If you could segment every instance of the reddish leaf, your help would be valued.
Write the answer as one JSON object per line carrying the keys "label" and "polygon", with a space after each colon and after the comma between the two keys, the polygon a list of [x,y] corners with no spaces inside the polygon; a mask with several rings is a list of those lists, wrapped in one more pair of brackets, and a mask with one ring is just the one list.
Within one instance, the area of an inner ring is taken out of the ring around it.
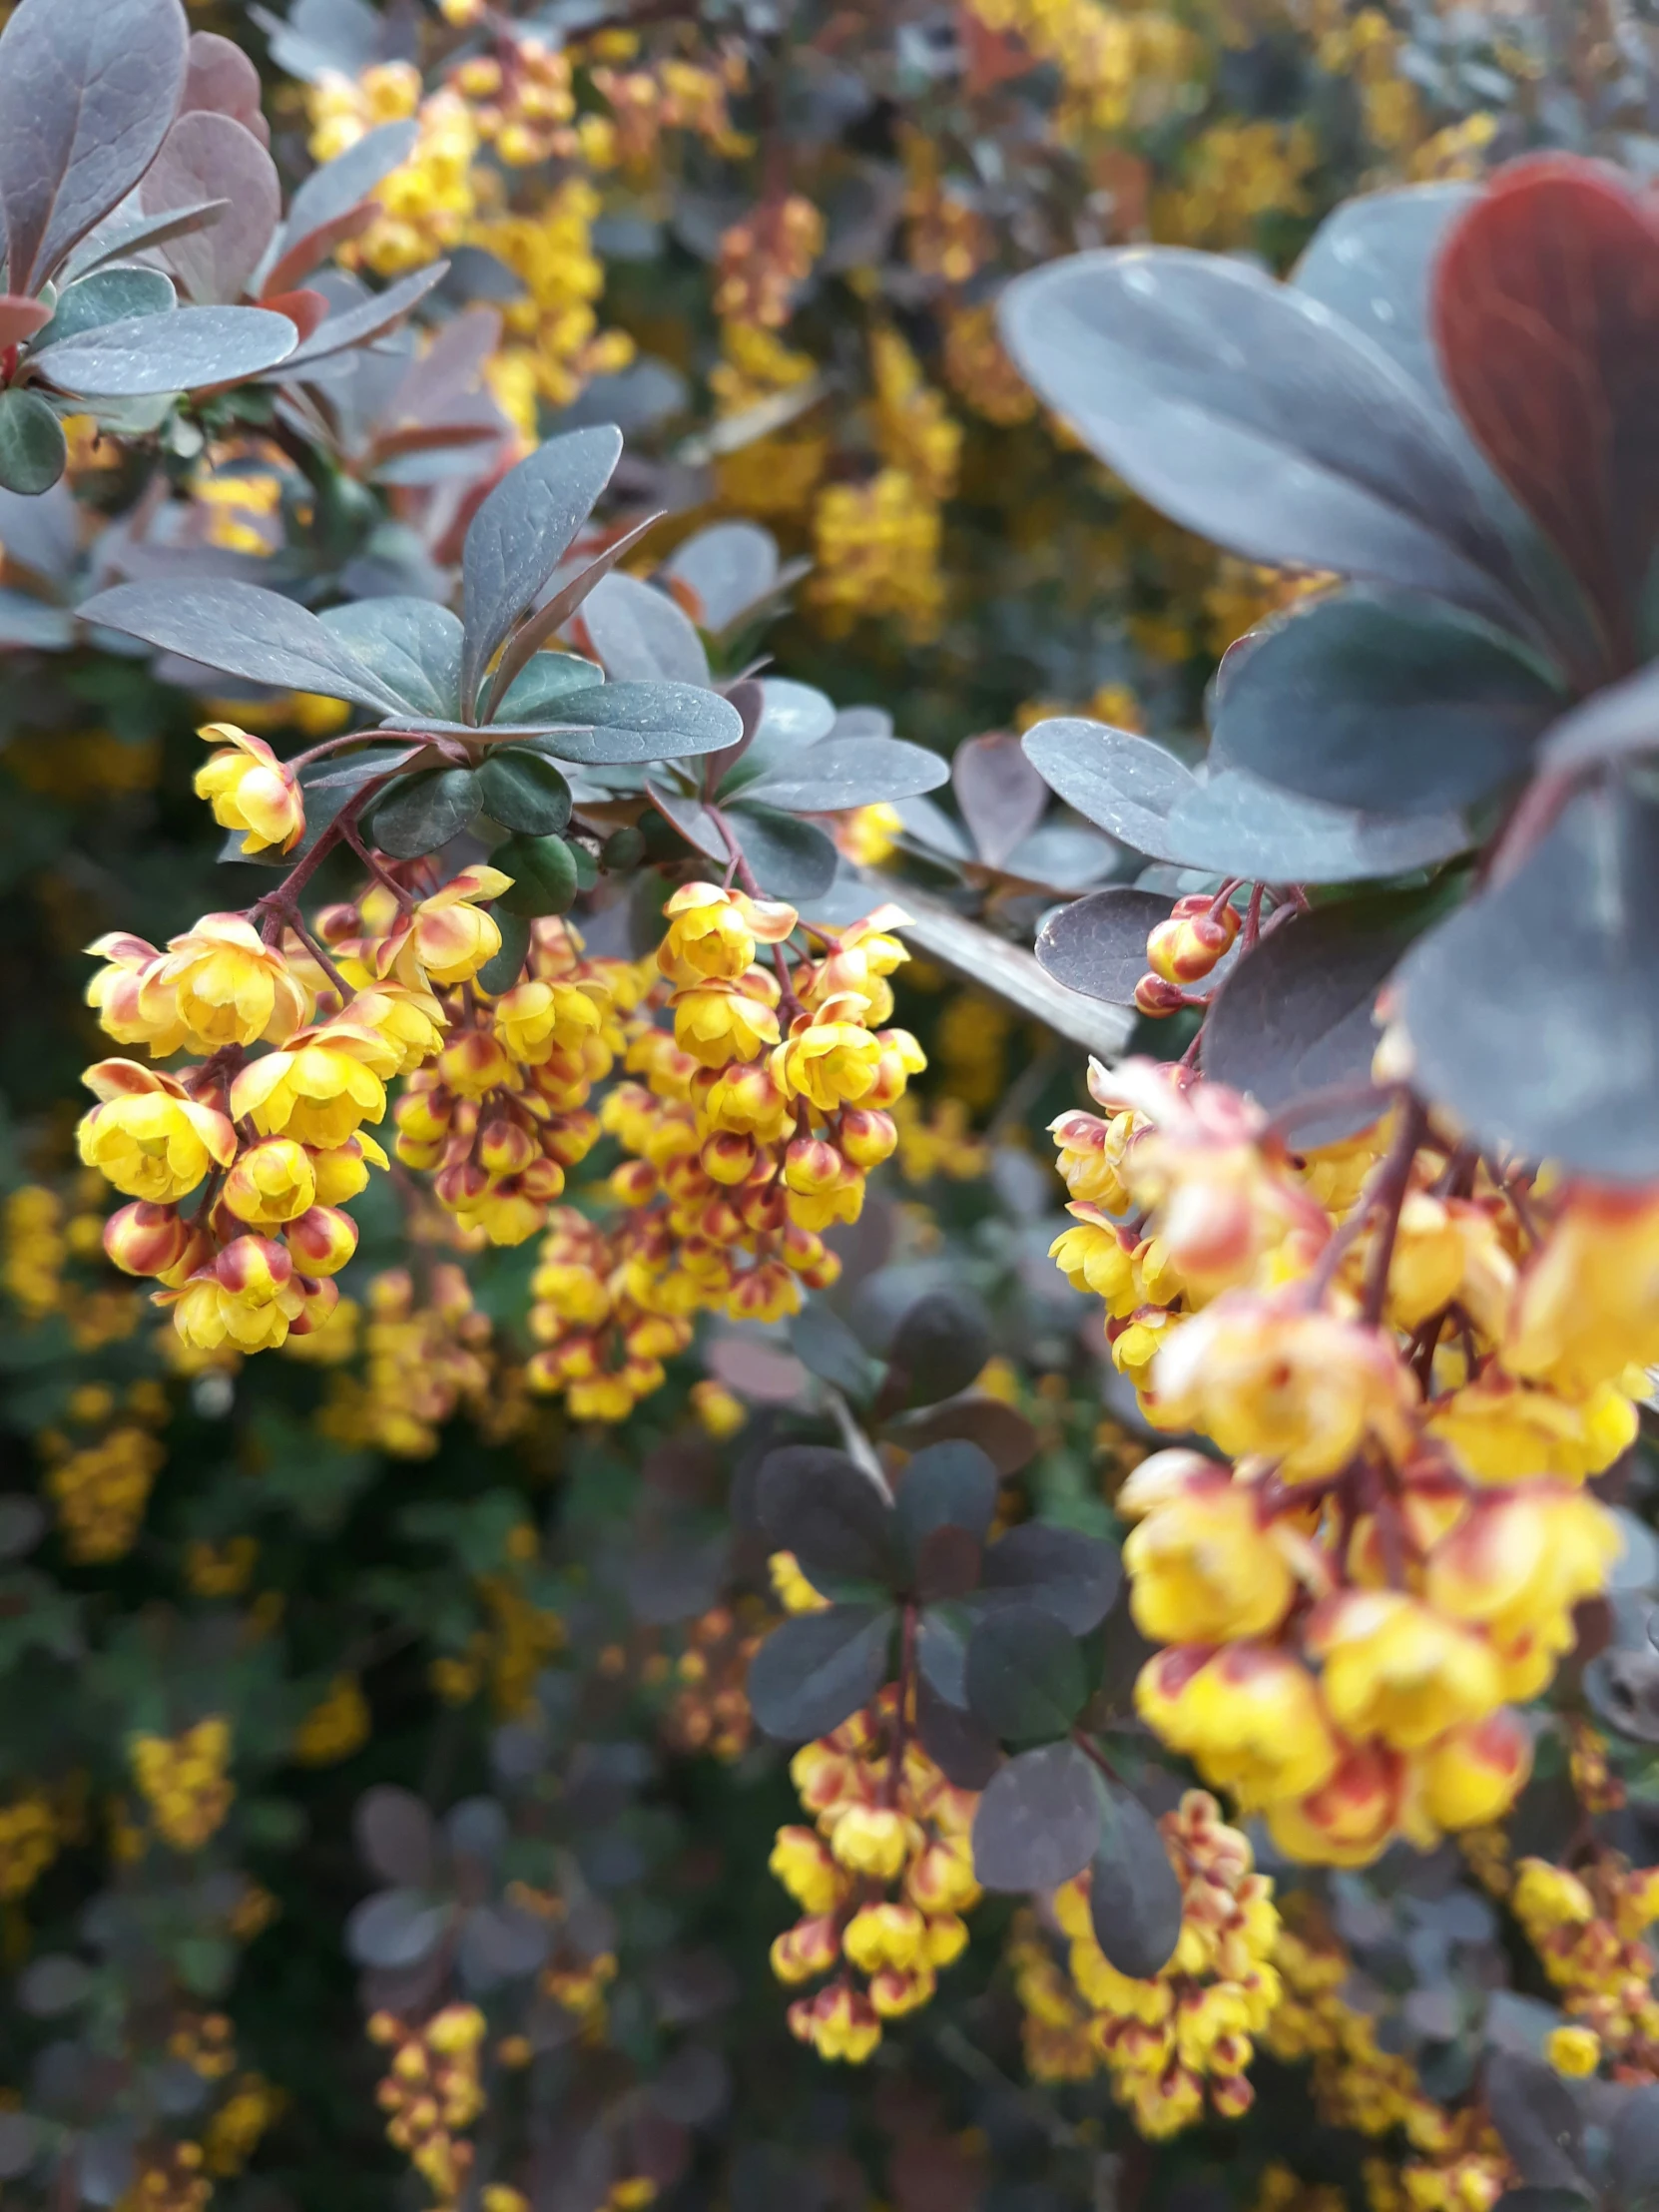
{"label": "reddish leaf", "polygon": [[21,293],[0,293],[0,346],[10,346],[23,342],[51,318],[51,307],[39,300]]}
{"label": "reddish leaf", "polygon": [[328,220],[289,243],[266,276],[263,296],[289,288],[329,257],[336,247],[363,232],[379,213],[379,202],[365,200]]}
{"label": "reddish leaf", "polygon": [[983,861],[998,868],[1040,820],[1047,804],[1048,788],[1022,750],[1019,738],[1010,732],[990,732],[968,740],[958,747],[951,764],[951,778],[959,806]]}
{"label": "reddish leaf", "polygon": [[1518,162],[1503,172],[1448,235],[1436,272],[1432,316],[1445,379],[1464,421],[1501,478],[1565,558],[1599,615],[1614,668],[1627,669],[1639,657],[1638,608],[1659,535],[1659,231],[1646,206],[1609,171],[1576,157],[1552,156]]}
{"label": "reddish leaf", "polygon": [[328,300],[320,291],[306,287],[274,294],[267,292],[260,303],[269,310],[284,315],[295,325],[301,342],[308,338],[324,319],[328,311]]}
{"label": "reddish leaf", "polygon": [[189,40],[186,83],[179,112],[206,111],[222,113],[246,127],[264,146],[270,147],[270,128],[263,114],[261,81],[255,64],[235,42],[213,32],[195,31]]}

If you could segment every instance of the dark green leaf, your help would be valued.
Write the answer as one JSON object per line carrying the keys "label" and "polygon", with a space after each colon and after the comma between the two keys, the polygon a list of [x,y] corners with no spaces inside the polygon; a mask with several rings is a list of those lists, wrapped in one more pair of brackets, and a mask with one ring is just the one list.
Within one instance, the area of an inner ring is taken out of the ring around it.
{"label": "dark green leaf", "polygon": [[550,439],[498,483],[482,503],[467,530],[462,561],[466,638],[462,679],[462,700],[475,703],[481,678],[513,625],[531,608],[607,484],[621,452],[622,438],[614,427],[597,426]]}
{"label": "dark green leaf", "polygon": [[962,1440],[937,1442],[914,1453],[899,1477],[895,1506],[898,1534],[913,1560],[925,1536],[944,1526],[963,1530],[982,1542],[990,1527],[998,1499],[997,1473],[989,1457],[975,1443]]}
{"label": "dark green leaf", "polygon": [[926,1294],[907,1310],[898,1323],[888,1351],[892,1372],[889,1386],[907,1404],[928,1404],[967,1388],[983,1368],[992,1351],[989,1327],[982,1305],[970,1293],[942,1290]]}
{"label": "dark green leaf", "polygon": [[183,307],[168,315],[146,314],[100,326],[77,337],[42,347],[30,357],[36,373],[56,387],[74,395],[121,397],[193,390],[201,386],[242,379],[275,365],[293,350],[297,333],[286,317],[264,309],[241,306]]}
{"label": "dark green leaf", "polygon": [[587,691],[603,682],[603,671],[594,663],[571,654],[546,650],[537,652],[514,679],[492,719],[509,724],[531,724],[544,715],[552,721],[560,700],[573,692]]}
{"label": "dark green leaf", "polygon": [[531,936],[531,915],[508,909],[499,899],[489,908],[502,935],[501,949],[477,972],[476,981],[482,989],[493,994],[500,994],[512,989],[520,979]]}
{"label": "dark green leaf", "polygon": [[[1370,1085],[1373,1056],[1381,1034],[1373,1016],[1378,994],[1427,914],[1421,901],[1360,899],[1338,902],[1286,920],[1237,962],[1207,1017],[1202,1048],[1205,1075],[1251,1095],[1271,1116],[1322,1089]],[[1315,1145],[1337,1141],[1376,1120],[1381,1104],[1363,1098],[1295,1126],[1296,1142]]]}
{"label": "dark green leaf", "polygon": [[1653,903],[1659,880],[1659,805],[1617,787],[1601,787],[1573,798],[1546,836],[1502,883],[1465,904],[1409,950],[1399,970],[1400,1004],[1424,1094],[1443,1104],[1483,1143],[1511,1148],[1527,1159],[1553,1158],[1570,1171],[1632,1182],[1659,1177],[1659,966],[1653,958]]}
{"label": "dark green leaf", "polygon": [[1487,515],[1437,410],[1384,354],[1322,305],[1243,262],[1177,249],[1133,248],[1075,256],[1016,279],[1002,295],[1002,325],[1013,355],[1039,393],[1134,488],[1172,518],[1252,560],[1368,576],[1446,599],[1505,624],[1523,623],[1510,553]]}
{"label": "dark green leaf", "polygon": [[762,1528],[772,1547],[792,1550],[810,1580],[817,1575],[885,1580],[894,1567],[892,1509],[870,1478],[847,1454],[827,1446],[801,1444],[782,1446],[767,1455],[757,1476],[756,1509]]}
{"label": "dark green leaf", "polygon": [[160,148],[177,109],[186,76],[188,27],[180,0],[21,0],[0,37],[0,199],[3,203],[11,289],[34,292],[76,243],[136,185]]}
{"label": "dark green leaf", "polygon": [[1048,1892],[1081,1872],[1094,1855],[1101,1828],[1101,1803],[1094,1770],[1081,1750],[1067,1742],[1018,1754],[989,1779],[976,1809],[972,1835],[975,1876],[986,1889],[1004,1892]]}
{"label": "dark green leaf", "polygon": [[517,833],[543,837],[557,834],[567,827],[571,813],[571,793],[565,778],[549,759],[525,747],[498,747],[486,755],[475,776],[480,809],[501,827]]}
{"label": "dark green leaf", "polygon": [[460,622],[449,610],[427,600],[395,595],[358,601],[324,611],[319,619],[327,631],[340,641],[358,664],[371,671],[388,692],[418,715],[448,720],[459,713],[459,675],[462,635]]}
{"label": "dark green leaf", "polygon": [[1593,2194],[1585,2178],[1582,2122],[1574,2097],[1560,2075],[1542,2059],[1506,2050],[1492,2050],[1486,2055],[1482,2076],[1484,2098],[1490,2118],[1524,2184],[1537,2188],[1577,2190],[1587,2196]]}
{"label": "dark green leaf", "polygon": [[1152,928],[1171,917],[1171,897],[1124,885],[1112,885],[1071,902],[1047,918],[1033,946],[1039,963],[1056,981],[1109,1004],[1130,1005],[1138,982],[1147,971],[1147,938]]}
{"label": "dark green leaf", "polygon": [[892,739],[852,737],[827,740],[797,755],[788,765],[773,769],[747,788],[745,798],[793,813],[822,814],[911,797],[935,789],[949,780],[949,766],[941,757],[923,748]]}
{"label": "dark green leaf", "polygon": [[1034,1606],[1047,1610],[1074,1635],[1085,1635],[1103,1619],[1112,1606],[1121,1583],[1121,1561],[1113,1544],[1067,1529],[1031,1520],[1012,1528],[987,1551],[979,1604]]}
{"label": "dark green leaf", "polygon": [[1065,803],[1134,849],[1155,858],[1179,861],[1180,854],[1167,849],[1167,819],[1175,806],[1197,790],[1196,778],[1177,759],[1148,739],[1082,718],[1064,717],[1043,720],[1026,733],[1021,743],[1026,756],[1047,784]]}
{"label": "dark green leaf", "polygon": [[658,513],[647,518],[619,537],[559,589],[512,632],[488,684],[485,720],[495,720],[497,695],[510,694],[520,672],[547,641],[557,635],[602,580],[663,517]]}
{"label": "dark green leaf", "polygon": [[490,854],[490,863],[514,878],[511,887],[499,895],[497,903],[508,911],[533,916],[566,912],[581,887],[581,852],[559,835],[509,837]]}
{"label": "dark green leaf", "polygon": [[401,278],[364,301],[328,315],[310,337],[297,344],[286,358],[280,357],[280,380],[304,376],[319,361],[331,360],[353,347],[363,345],[393,328],[440,282],[448,265],[440,260]]}
{"label": "dark green leaf", "polygon": [[82,618],[252,682],[352,701],[390,716],[402,711],[398,696],[339,642],[315,615],[277,594],[253,585],[223,580],[193,580],[188,587],[159,583],[118,585],[83,604]]}
{"label": "dark green leaf", "polygon": [[177,304],[173,281],[161,271],[135,268],[120,268],[98,271],[67,287],[60,296],[51,320],[40,335],[42,346],[112,323],[142,315],[169,312]]}
{"label": "dark green leaf", "polygon": [[750,1666],[747,1688],[756,1721],[768,1735],[785,1742],[818,1738],[830,1732],[872,1699],[885,1680],[895,1614],[891,1605],[834,1605],[824,1611],[789,1617],[765,1639]]}
{"label": "dark green leaf", "polygon": [[178,236],[162,250],[162,259],[189,297],[200,302],[230,302],[240,299],[264,257],[280,219],[281,193],[276,170],[268,149],[241,120],[212,109],[192,109],[178,116],[142,184],[140,197],[145,209],[159,212],[222,197],[229,205],[225,216],[214,227]]}
{"label": "dark green leaf", "polygon": [[1415,817],[1472,804],[1525,777],[1539,735],[1566,703],[1560,682],[1520,647],[1476,619],[1402,595],[1345,593],[1318,601],[1256,641],[1220,695],[1214,718],[1215,764],[1240,768],[1271,784],[1334,805]]}
{"label": "dark green leaf", "polygon": [[0,392],[0,489],[25,495],[39,495],[61,478],[67,462],[67,443],[57,414],[39,394],[18,387]]}
{"label": "dark green leaf", "polygon": [[1093,1932],[1105,1957],[1119,1972],[1141,1980],[1158,1974],[1174,1953],[1183,1919],[1183,1888],[1156,1823],[1138,1800],[1099,1781],[1102,1822],[1099,1844],[1091,1864],[1090,1905]]}
{"label": "dark green leaf", "polygon": [[970,1710],[998,1737],[1016,1742],[1064,1736],[1088,1695],[1082,1658],[1075,1636],[1050,1612],[1032,1604],[1001,1607],[977,1623],[968,1641],[965,1681]]}
{"label": "dark green leaf", "polygon": [[374,804],[367,823],[369,836],[380,849],[396,858],[411,859],[438,850],[469,824],[478,810],[474,773],[467,768],[438,768],[401,780]]}
{"label": "dark green leaf", "polygon": [[713,692],[679,684],[661,683],[598,685],[567,693],[549,703],[544,719],[551,726],[545,751],[583,765],[606,765],[680,758],[721,749],[741,735],[741,723],[733,707]]}
{"label": "dark green leaf", "polygon": [[741,801],[732,807],[727,817],[764,894],[798,903],[809,902],[823,894],[834,880],[838,862],[834,845],[820,828],[781,812]]}
{"label": "dark green leaf", "polygon": [[809,1371],[831,1384],[856,1405],[862,1405],[871,1395],[880,1371],[841,1318],[821,1297],[812,1297],[789,1324],[790,1346]]}
{"label": "dark green leaf", "polygon": [[705,687],[710,679],[707,657],[695,627],[671,597],[629,574],[609,574],[598,581],[583,605],[583,620],[591,646],[614,681],[673,681]]}

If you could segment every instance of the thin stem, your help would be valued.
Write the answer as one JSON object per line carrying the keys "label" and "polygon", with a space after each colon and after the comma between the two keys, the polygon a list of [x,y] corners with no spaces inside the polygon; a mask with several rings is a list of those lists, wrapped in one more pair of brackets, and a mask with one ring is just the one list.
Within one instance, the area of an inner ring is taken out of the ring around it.
{"label": "thin stem", "polygon": [[322,944],[311,934],[296,908],[288,915],[288,922],[307,950],[317,962],[340,995],[342,1008],[355,996],[353,989]]}
{"label": "thin stem", "polygon": [[1243,931],[1243,949],[1247,952],[1254,948],[1260,936],[1261,924],[1261,911],[1264,899],[1265,885],[1259,881],[1253,884]]}
{"label": "thin stem", "polygon": [[1372,1204],[1382,1209],[1382,1225],[1369,1257],[1364,1286],[1364,1316],[1373,1326],[1381,1321],[1399,1220],[1415,1156],[1427,1120],[1423,1109],[1416,1099],[1407,1093],[1399,1108],[1400,1123],[1384,1163]]}
{"label": "thin stem", "polygon": [[845,1398],[831,1383],[820,1382],[824,1395],[840,1434],[843,1448],[847,1455],[868,1479],[886,1503],[892,1504],[892,1494],[872,1443],[855,1420]]}

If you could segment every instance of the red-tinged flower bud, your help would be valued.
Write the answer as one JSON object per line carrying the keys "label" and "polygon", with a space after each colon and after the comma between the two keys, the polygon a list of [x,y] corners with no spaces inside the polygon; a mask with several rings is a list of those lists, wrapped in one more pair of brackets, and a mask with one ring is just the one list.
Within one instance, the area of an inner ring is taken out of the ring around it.
{"label": "red-tinged flower bud", "polygon": [[544,1129],[541,1135],[541,1146],[545,1155],[567,1169],[580,1164],[598,1141],[602,1132],[598,1116],[587,1109],[575,1109],[564,1113]]}
{"label": "red-tinged flower bud", "polygon": [[703,1171],[716,1182],[726,1186],[737,1186],[747,1182],[755,1166],[758,1155],[753,1137],[731,1130],[717,1129],[704,1141],[700,1156]]}
{"label": "red-tinged flower bud", "polygon": [[733,1201],[723,1196],[715,1196],[703,1209],[699,1218],[699,1235],[715,1247],[724,1248],[737,1243],[745,1233],[743,1217]]}
{"label": "red-tinged flower bud", "polygon": [[288,1284],[294,1271],[289,1251],[280,1242],[252,1234],[237,1238],[219,1255],[215,1271],[220,1286],[234,1297],[262,1304]]}
{"label": "red-tinged flower bud", "polygon": [[609,1180],[610,1193],[622,1204],[633,1207],[646,1206],[656,1194],[659,1186],[657,1172],[647,1160],[631,1159],[623,1162],[614,1170]]}
{"label": "red-tinged flower bud", "polygon": [[1153,972],[1172,984],[1189,984],[1207,976],[1230,947],[1237,930],[1237,915],[1233,915],[1231,929],[1225,920],[1207,912],[1193,918],[1173,918],[1154,927],[1147,940],[1148,963]]}
{"label": "red-tinged flower bud", "polygon": [[829,1291],[839,1281],[842,1271],[842,1263],[838,1254],[826,1249],[812,1265],[793,1268],[801,1284],[809,1290]]}
{"label": "red-tinged flower bud", "polygon": [[463,1097],[477,1099],[492,1089],[508,1085],[512,1078],[512,1065],[502,1047],[492,1033],[472,1028],[454,1037],[438,1057],[438,1071],[444,1084]]}
{"label": "red-tinged flower bud", "polygon": [[510,1176],[522,1172],[537,1155],[537,1147],[528,1130],[511,1120],[498,1116],[481,1125],[473,1144],[473,1157],[493,1176]]}
{"label": "red-tinged flower bud", "polygon": [[315,1206],[287,1225],[286,1236],[289,1249],[304,1275],[315,1277],[331,1277],[344,1267],[354,1254],[358,1239],[357,1225],[349,1215],[332,1208]]}
{"label": "red-tinged flower bud", "polygon": [[227,1178],[222,1195],[224,1205],[239,1223],[275,1227],[295,1218],[314,1203],[317,1182],[311,1158],[303,1146],[286,1137],[276,1137],[243,1149]]}
{"label": "red-tinged flower bud", "polygon": [[480,1164],[469,1158],[444,1168],[434,1179],[434,1192],[440,1204],[454,1212],[475,1205],[488,1193],[492,1178]]}
{"label": "red-tinged flower bud", "polygon": [[516,1181],[521,1194],[539,1205],[549,1203],[562,1195],[565,1185],[565,1178],[562,1168],[555,1161],[542,1156],[531,1160]]}
{"label": "red-tinged flower bud", "polygon": [[785,1224],[781,1237],[781,1252],[786,1264],[795,1272],[799,1273],[818,1265],[824,1257],[826,1248],[820,1235],[793,1222]]}
{"label": "red-tinged flower bud", "polygon": [[892,1118],[882,1111],[865,1107],[847,1107],[840,1114],[838,1138],[840,1148],[846,1158],[859,1168],[867,1170],[878,1165],[891,1155],[897,1145],[897,1130]]}
{"label": "red-tinged flower bud", "polygon": [[300,1276],[295,1278],[294,1287],[300,1293],[303,1303],[300,1314],[289,1322],[288,1330],[289,1336],[303,1336],[316,1332],[331,1318],[338,1306],[340,1294],[338,1284],[332,1280]]}
{"label": "red-tinged flower bud", "polygon": [[449,1128],[456,1104],[453,1094],[444,1088],[407,1091],[393,1107],[393,1120],[400,1133],[419,1143],[429,1143],[441,1140]]}
{"label": "red-tinged flower bud", "polygon": [[104,1249],[112,1262],[125,1273],[139,1277],[159,1277],[184,1258],[192,1240],[192,1231],[174,1206],[141,1200],[122,1208],[107,1220],[103,1234]]}
{"label": "red-tinged flower bud", "polygon": [[787,1218],[785,1191],[780,1184],[763,1187],[749,1186],[743,1193],[738,1206],[745,1228],[755,1235],[771,1235],[781,1229]]}
{"label": "red-tinged flower bud", "polygon": [[1135,1007],[1150,1018],[1164,1018],[1181,1010],[1186,1003],[1186,994],[1176,985],[1153,973],[1144,974],[1135,987],[1133,996]]}
{"label": "red-tinged flower bud", "polygon": [[785,1155],[784,1180],[789,1189],[807,1194],[834,1188],[843,1180],[845,1165],[839,1152],[824,1138],[801,1136],[790,1142]]}

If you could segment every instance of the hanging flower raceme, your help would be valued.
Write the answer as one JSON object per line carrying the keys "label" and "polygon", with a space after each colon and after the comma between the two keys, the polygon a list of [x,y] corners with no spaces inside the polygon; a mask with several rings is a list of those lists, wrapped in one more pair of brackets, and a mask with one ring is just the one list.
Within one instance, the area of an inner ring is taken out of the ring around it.
{"label": "hanging flower raceme", "polygon": [[867,2059],[881,2039],[882,2021],[917,2009],[934,1994],[937,1971],[959,1956],[969,1936],[962,1915],[979,1901],[969,1838],[977,1794],[952,1787],[912,1737],[896,1685],[888,1685],[874,1704],[795,1755],[790,1774],[815,1825],[780,1829],[770,1867],[805,1915],[772,1945],[773,1970],[788,1986],[823,1979],[817,1993],[799,1997],[789,2008],[790,2031],[825,2058],[857,2063]]}
{"label": "hanging flower raceme", "polygon": [[1129,2108],[1143,2136],[1169,2136],[1202,2118],[1207,2102],[1222,2117],[1238,2117],[1255,2097],[1245,2072],[1280,1996],[1280,1980],[1272,1959],[1281,1930],[1271,1881],[1255,1872],[1250,1844],[1243,1834],[1223,1822],[1214,1797],[1190,1790],[1158,1826],[1184,1889],[1180,1938],[1166,1967],[1149,1979],[1120,1973],[1104,1956],[1091,1925],[1088,1871],[1061,1886],[1054,1899],[1054,1914],[1069,1942],[1069,1979],[1062,1974],[1031,1927],[1017,1936],[1013,1960],[1026,2018],[1026,2049],[1039,2079],[1081,2079],[1103,2064],[1118,2100]]}
{"label": "hanging flower raceme", "polygon": [[1053,1125],[1074,1219],[1052,1250],[1073,1284],[1104,1299],[1110,1349],[1154,1425],[1207,1436],[1231,1464],[1186,1449],[1156,1453],[1133,1471],[1117,1502],[1134,1527],[1125,1548],[1135,1621],[1162,1649],[1142,1671],[1136,1703],[1157,1734],[1268,1825],[1279,1849],[1300,1860],[1361,1866],[1401,1834],[1418,1845],[1501,1818],[1530,1771],[1529,1739],[1512,1708],[1539,1695],[1573,1641],[1573,1607],[1602,1588],[1620,1541],[1612,1518],[1578,1486],[1631,1441],[1645,1363],[1659,1356],[1659,1202],[1535,1177],[1443,1142],[1404,1093],[1375,1125],[1338,1144],[1295,1153],[1245,1099],[1173,1069],[1133,1062],[1089,1081],[1106,1117],[1069,1112]]}
{"label": "hanging flower raceme", "polygon": [[[876,1027],[893,1009],[888,976],[907,955],[887,929],[897,912],[885,908],[837,935],[802,927],[795,908],[701,882],[679,888],[665,907],[669,925],[656,958],[661,980],[630,1001],[620,1040],[628,1077],[603,1095],[598,1124],[626,1155],[609,1177],[610,1219],[596,1221],[568,1206],[555,1213],[532,1286],[531,1330],[540,1347],[527,1369],[532,1388],[562,1393],[577,1417],[618,1421],[664,1381],[663,1361],[688,1346],[699,1311],[764,1323],[799,1312],[803,1290],[829,1287],[839,1270],[823,1232],[859,1217],[867,1172],[893,1151],[898,1135],[888,1111],[924,1058],[907,1032]],[[786,948],[800,932],[823,951],[792,957]],[[773,971],[757,964],[760,947],[773,948]]]}

